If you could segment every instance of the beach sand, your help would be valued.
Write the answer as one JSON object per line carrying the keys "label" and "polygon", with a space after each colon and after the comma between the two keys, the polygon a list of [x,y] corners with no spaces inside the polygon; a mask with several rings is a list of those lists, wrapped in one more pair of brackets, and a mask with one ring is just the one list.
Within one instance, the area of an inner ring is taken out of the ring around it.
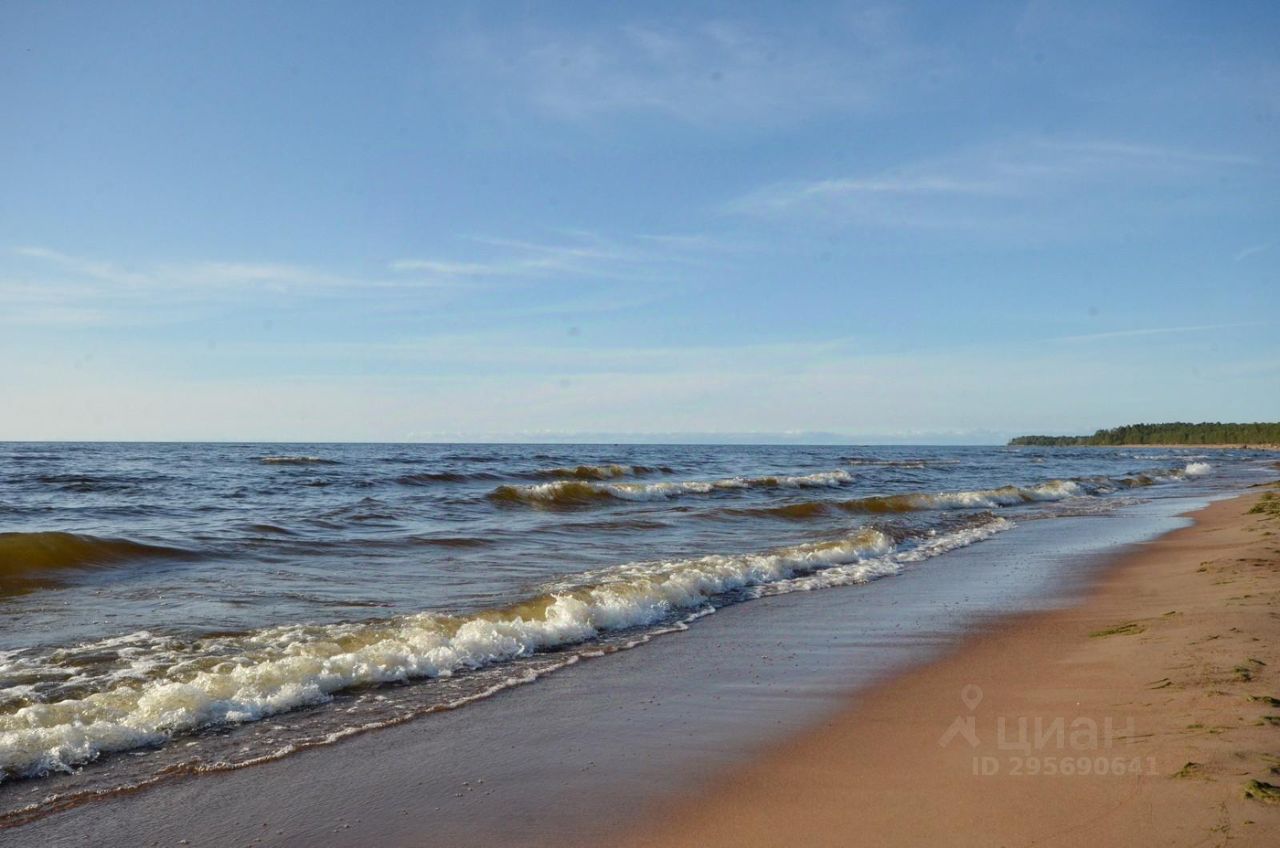
{"label": "beach sand", "polygon": [[649,811],[650,828],[625,836],[632,846],[739,845],[1025,845],[1280,845],[1280,765],[1280,493],[1267,492],[1220,501],[1195,514],[1195,524],[1133,549],[1100,573],[1081,605],[1006,619],[945,657],[883,684],[822,724],[711,780],[702,791]]}

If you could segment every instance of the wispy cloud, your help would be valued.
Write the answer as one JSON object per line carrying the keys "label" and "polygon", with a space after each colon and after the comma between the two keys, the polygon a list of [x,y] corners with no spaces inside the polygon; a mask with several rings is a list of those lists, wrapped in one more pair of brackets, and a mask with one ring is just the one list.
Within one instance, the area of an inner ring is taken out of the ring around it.
{"label": "wispy cloud", "polygon": [[769,185],[732,200],[725,208],[727,212],[761,217],[810,216],[874,225],[921,227],[950,227],[969,230],[991,225],[1015,234],[1037,220],[1055,223],[1079,204],[1095,207],[1103,198],[1126,192],[1140,193],[1211,185],[1212,178],[1256,166],[1254,158],[1224,152],[1194,150],[1115,140],[1020,137],[872,173]]}
{"label": "wispy cloud", "polygon": [[1271,326],[1277,322],[1255,321],[1217,324],[1134,329],[1058,337],[1051,340],[1057,342],[1073,342],[1160,335],[1180,334],[1239,328]]}
{"label": "wispy cloud", "polygon": [[585,230],[569,230],[560,241],[543,242],[487,236],[471,236],[463,239],[473,247],[471,252],[485,255],[458,259],[453,257],[405,258],[391,262],[389,267],[396,272],[419,272],[449,278],[528,280],[574,280],[651,281],[671,278],[676,269],[701,262],[706,255],[734,251],[737,247],[706,236],[663,236],[609,237]]}
{"label": "wispy cloud", "polygon": [[1272,248],[1276,244],[1275,240],[1243,248],[1234,255],[1234,262],[1240,262],[1250,257],[1264,252]]}
{"label": "wispy cloud", "polygon": [[12,249],[15,256],[41,261],[71,277],[112,284],[124,289],[202,290],[237,287],[324,288],[350,287],[374,282],[325,272],[303,266],[273,263],[220,262],[156,263],[134,266],[126,266],[116,262],[72,255],[45,247],[23,246]]}
{"label": "wispy cloud", "polygon": [[870,9],[806,28],[793,24],[786,33],[722,19],[675,24],[635,23],[602,30],[527,28],[503,34],[491,32],[449,45],[441,52],[450,73],[467,75],[469,83],[489,78],[506,97],[515,92],[533,110],[561,119],[578,120],[616,113],[655,113],[696,125],[776,123],[830,110],[865,109],[883,100],[889,92],[939,74],[942,61],[915,42],[892,9]]}
{"label": "wispy cloud", "polygon": [[755,202],[778,209],[814,202],[847,199],[863,196],[991,195],[1010,194],[1010,188],[1006,180],[981,180],[963,179],[941,174],[913,173],[891,173],[873,177],[828,179],[805,183],[775,187],[750,197],[745,205],[748,209]]}
{"label": "wispy cloud", "polygon": [[[127,263],[77,255],[41,246],[23,246],[0,252],[0,294],[8,308],[0,312],[0,325],[92,326],[130,325],[181,320],[215,304],[244,306],[295,305],[317,300],[343,300],[377,311],[420,300],[422,296],[458,298],[488,295],[485,308],[492,315],[518,312],[544,314],[612,311],[651,302],[677,281],[688,286],[689,269],[717,261],[737,248],[707,236],[608,236],[586,230],[563,230],[551,242],[488,236],[463,236],[458,255],[407,257],[374,265],[370,273],[335,271],[309,265],[263,262],[212,261]],[[494,292],[532,290],[540,285],[536,305],[519,300],[493,301]],[[547,294],[547,286],[556,286],[555,295]]]}
{"label": "wispy cloud", "polygon": [[114,263],[74,256],[44,247],[34,246],[20,246],[13,249],[12,253],[20,257],[46,261],[56,267],[68,272],[95,280],[126,285],[137,285],[144,284],[150,280],[146,275],[125,269]]}
{"label": "wispy cloud", "polygon": [[424,292],[457,288],[457,281],[423,273],[390,276],[345,274],[295,264],[214,261],[126,263],[76,255],[42,246],[22,246],[0,252],[0,295],[8,308],[0,311],[0,324],[36,326],[101,326],[154,324],[189,318],[200,308],[215,304],[264,305],[270,302],[296,303],[309,298],[338,298],[374,292]]}
{"label": "wispy cloud", "polygon": [[486,248],[497,248],[501,255],[469,260],[406,258],[394,261],[389,266],[396,271],[420,271],[447,276],[482,277],[536,277],[554,274],[579,274],[602,270],[617,263],[626,262],[635,258],[631,252],[614,247],[606,247],[590,244],[543,244],[526,241],[488,237],[471,237],[468,241]]}

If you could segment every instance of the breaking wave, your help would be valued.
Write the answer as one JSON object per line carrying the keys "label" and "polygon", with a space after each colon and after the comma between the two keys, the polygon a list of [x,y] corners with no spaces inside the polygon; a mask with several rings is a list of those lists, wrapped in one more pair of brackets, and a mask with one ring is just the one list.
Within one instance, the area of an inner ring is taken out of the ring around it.
{"label": "breaking wave", "polygon": [[[238,635],[184,641],[143,632],[78,648],[97,657],[110,650],[118,657],[114,668],[37,694],[35,685],[14,687],[11,700],[0,708],[0,776],[14,778],[71,770],[106,753],[162,744],[174,735],[214,726],[240,724],[331,699],[334,694],[353,687],[443,677],[588,642],[611,633],[687,622],[725,604],[764,595],[860,583],[899,571],[903,566],[988,537],[1013,525],[1000,518],[950,533],[933,534],[903,549],[884,531],[866,527],[845,538],[798,545],[761,553],[630,564],[577,575],[523,602],[462,615],[427,612],[371,622],[273,627]],[[59,674],[77,649],[63,648],[55,658],[0,653],[0,676],[19,682],[40,681],[42,674]]]}
{"label": "breaking wave", "polygon": [[795,520],[815,519],[839,513],[866,514],[901,513],[937,510],[972,509],[992,509],[1111,493],[1210,473],[1212,467],[1204,463],[1192,463],[1181,469],[1165,469],[1119,478],[1097,477],[1068,480],[1051,480],[1030,486],[1009,485],[990,489],[931,493],[927,492],[874,496],[838,501],[809,501],[771,506],[733,508],[725,511],[731,514],[764,516]]}
{"label": "breaking wave", "polygon": [[647,483],[593,483],[571,480],[527,486],[501,485],[488,495],[492,501],[507,504],[519,504],[542,507],[571,507],[612,500],[647,501],[666,500],[690,494],[707,494],[722,491],[765,488],[834,488],[853,482],[853,475],[844,471],[830,471],[798,476],[782,475],[728,478],[712,481],[682,481]]}

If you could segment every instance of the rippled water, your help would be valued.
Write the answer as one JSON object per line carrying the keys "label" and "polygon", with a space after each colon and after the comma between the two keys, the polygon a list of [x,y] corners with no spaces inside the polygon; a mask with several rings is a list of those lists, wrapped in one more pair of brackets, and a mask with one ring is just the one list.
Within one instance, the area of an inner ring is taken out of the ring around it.
{"label": "rippled water", "polygon": [[719,606],[773,593],[854,585],[924,563],[1028,520],[1105,510],[1130,500],[1236,487],[1262,464],[1261,453],[1154,449],[748,447],[688,446],[0,444],[0,813],[11,822],[101,793],[179,773],[233,767],[473,700],[564,665],[681,629]]}

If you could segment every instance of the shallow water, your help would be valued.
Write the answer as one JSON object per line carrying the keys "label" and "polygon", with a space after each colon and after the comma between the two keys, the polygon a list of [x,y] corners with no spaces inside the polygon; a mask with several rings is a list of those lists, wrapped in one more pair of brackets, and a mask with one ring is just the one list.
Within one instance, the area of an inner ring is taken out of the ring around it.
{"label": "shallow water", "polygon": [[[4,653],[0,658],[0,759],[11,786],[38,785],[44,772],[83,769],[73,780],[56,780],[62,797],[145,782],[156,776],[251,762],[474,699],[594,654],[643,643],[656,633],[682,628],[713,609],[766,595],[860,583],[889,576],[1029,520],[1094,513],[1142,499],[1185,496],[1237,487],[1257,473],[1259,455],[1244,452],[1076,449],[618,446],[104,445],[0,446],[0,520],[9,536],[0,536]],[[7,795],[9,811],[31,804],[25,791]]]}

